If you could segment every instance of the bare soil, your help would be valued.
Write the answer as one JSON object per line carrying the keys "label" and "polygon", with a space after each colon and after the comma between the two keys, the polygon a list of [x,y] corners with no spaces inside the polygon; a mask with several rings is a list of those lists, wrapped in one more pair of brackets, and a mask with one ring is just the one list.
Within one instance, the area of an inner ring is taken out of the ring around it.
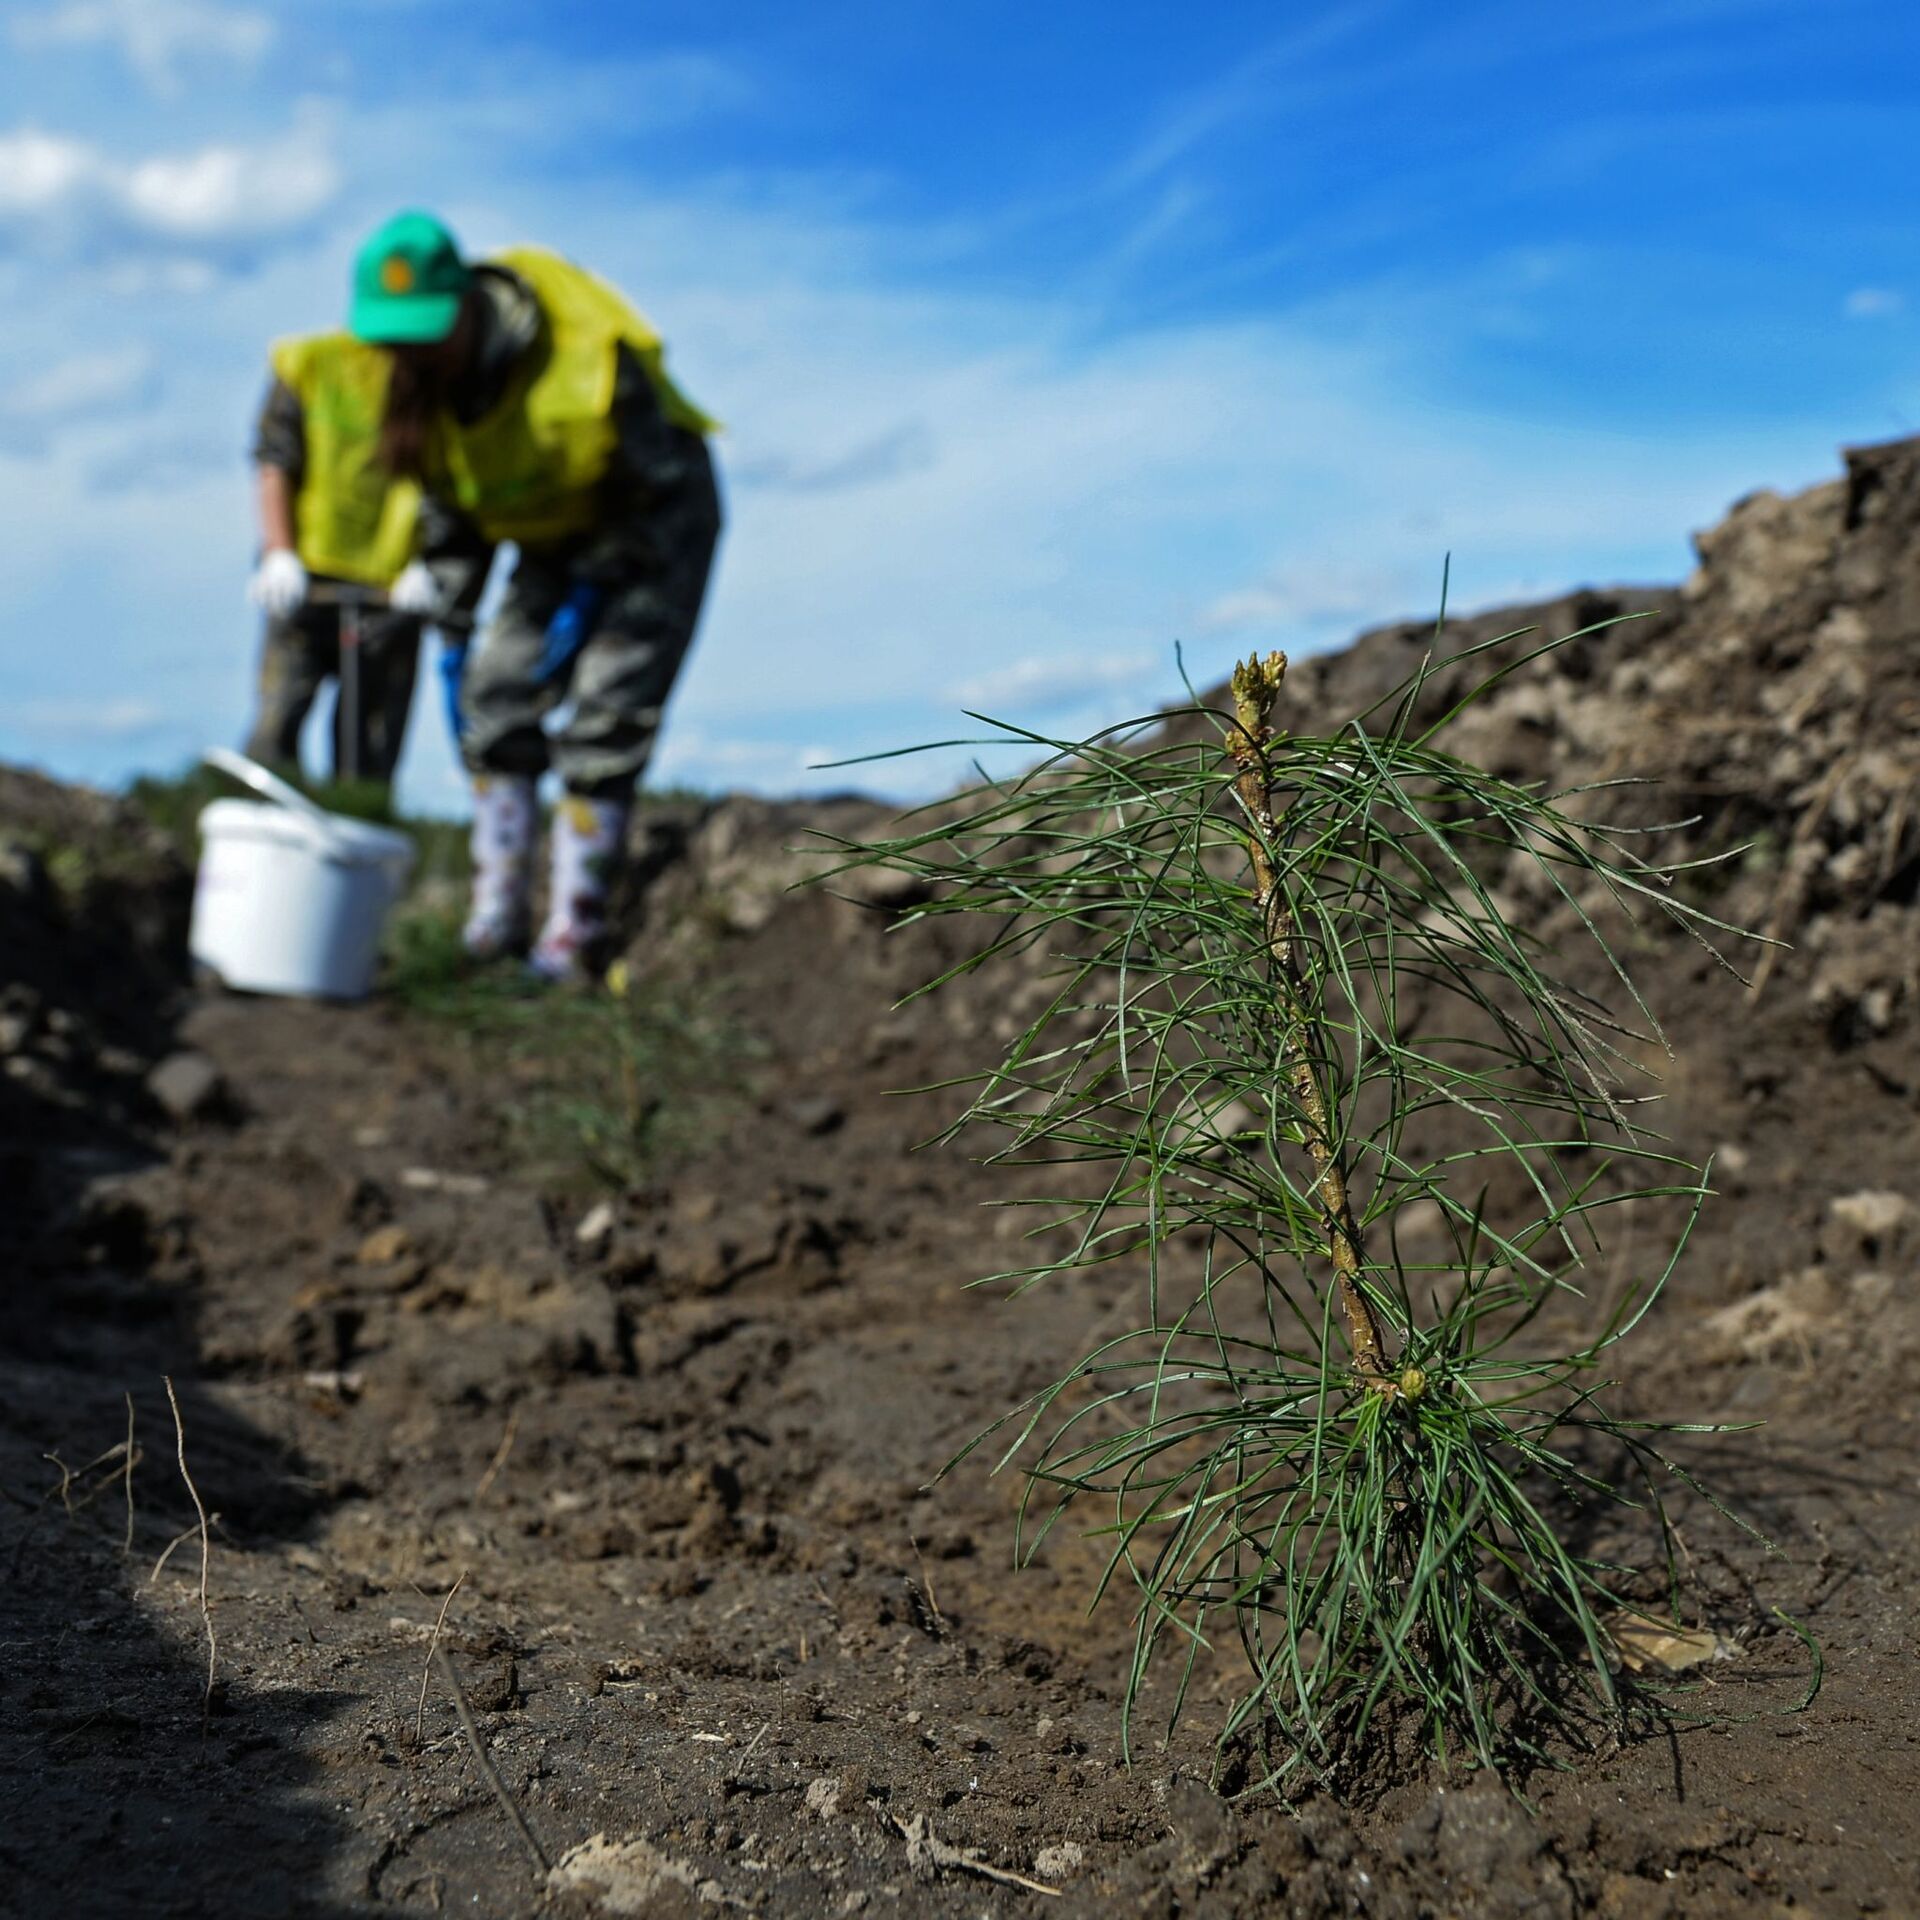
{"label": "bare soil", "polygon": [[[0,1123],[7,1285],[0,1331],[0,1911],[29,1915],[989,1914],[1428,1917],[1899,1915],[1920,1911],[1920,1427],[1920,1177],[1914,1167],[1920,1057],[1911,974],[1913,625],[1895,562],[1920,519],[1920,468],[1909,450],[1869,464],[1877,518],[1843,487],[1779,507],[1764,540],[1735,530],[1672,612],[1597,640],[1488,711],[1487,756],[1592,772],[1627,744],[1701,813],[1696,840],[1763,837],[1724,905],[1796,941],[1756,998],[1689,947],[1652,944],[1639,969],[1675,1040],[1667,1130],[1721,1160],[1721,1188],[1675,1284],[1622,1358],[1627,1399],[1651,1414],[1766,1424],[1692,1456],[1778,1552],[1681,1502],[1690,1601],[1741,1653],[1704,1671],[1706,1727],[1607,1747],[1525,1781],[1531,1811],[1497,1783],[1382,1754],[1340,1803],[1226,1798],[1211,1786],[1206,1698],[1169,1748],[1148,1718],[1131,1767],[1118,1745],[1129,1625],[1118,1605],[1085,1616],[1097,1547],[1062,1534],[1029,1570],[1012,1571],[1013,1476],[938,1469],[987,1422],[1070,1364],[1123,1303],[1110,1273],[1002,1301],[966,1284],[1009,1260],[1003,1184],[952,1147],[913,1151],[949,1108],[888,1091],[978,1061],[1009,1006],[984,995],[887,1010],[941,950],[889,932],[897,900],[787,899],[782,851],[802,824],[860,825],[874,810],[726,805],[647,829],[652,884],[636,911],[636,967],[701,969],[752,1046],[749,1083],[705,1140],[622,1194],[583,1241],[595,1196],[527,1171],[499,1061],[396,1006],[321,1008],[189,991],[178,975],[185,871],[109,802],[5,775]],[[1302,698],[1353,701],[1409,644],[1396,628],[1302,680]],[[179,1120],[146,1087],[151,1063],[183,1047],[217,1066],[224,1090]],[[209,1700],[198,1530],[181,1477],[163,1377],[177,1385],[188,1468],[214,1520],[207,1582],[217,1646]],[[527,1841],[484,1780],[443,1679],[422,1679],[438,1632]],[[1776,1608],[1819,1636],[1826,1686],[1795,1715],[1807,1654]],[[139,1456],[130,1517],[116,1470],[131,1398]],[[1547,610],[1549,623],[1639,603],[1616,596]],[[1871,760],[1878,804],[1842,805]],[[1849,608],[1864,632],[1814,640]]]}

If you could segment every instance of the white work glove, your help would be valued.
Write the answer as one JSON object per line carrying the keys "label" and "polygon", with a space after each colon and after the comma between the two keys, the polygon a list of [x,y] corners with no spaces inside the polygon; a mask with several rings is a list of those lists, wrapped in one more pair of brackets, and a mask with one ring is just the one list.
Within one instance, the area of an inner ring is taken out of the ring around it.
{"label": "white work glove", "polygon": [[286,548],[275,548],[263,554],[249,583],[249,597],[254,605],[270,616],[282,619],[293,613],[305,602],[308,592],[308,573],[296,553]]}
{"label": "white work glove", "polygon": [[439,583],[425,561],[411,561],[394,581],[388,591],[388,603],[394,611],[429,619],[443,609],[443,594]]}

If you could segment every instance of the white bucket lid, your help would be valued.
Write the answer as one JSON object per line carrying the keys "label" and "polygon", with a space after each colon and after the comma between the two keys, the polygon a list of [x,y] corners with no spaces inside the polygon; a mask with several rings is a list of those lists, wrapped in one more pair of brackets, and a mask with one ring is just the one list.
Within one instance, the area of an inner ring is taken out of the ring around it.
{"label": "white bucket lid", "polygon": [[204,760],[267,797],[266,801],[216,800],[203,809],[199,823],[202,834],[296,847],[343,865],[378,865],[411,867],[415,852],[412,840],[398,831],[325,810],[279,777],[245,756],[220,747],[206,751]]}

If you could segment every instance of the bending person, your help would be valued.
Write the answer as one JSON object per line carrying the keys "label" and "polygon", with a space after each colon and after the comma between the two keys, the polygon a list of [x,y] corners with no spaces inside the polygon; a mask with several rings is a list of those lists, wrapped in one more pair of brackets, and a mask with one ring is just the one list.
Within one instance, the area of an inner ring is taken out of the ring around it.
{"label": "bending person", "polygon": [[[551,764],[565,787],[554,818],[549,909],[531,953],[534,969],[551,980],[591,975],[607,958],[609,888],[624,853],[632,799],[656,741],[663,709],[696,629],[722,518],[706,436],[715,426],[668,379],[660,337],[615,290],[553,253],[522,247],[469,266],[443,224],[413,212],[387,223],[364,246],[356,268],[351,328],[392,355],[382,448],[389,471],[423,486],[420,558],[394,588],[394,603],[429,614],[465,588],[473,562],[498,542],[515,542],[519,560],[497,616],[477,642],[458,697],[465,762],[474,779],[474,892],[465,945],[479,959],[525,950],[531,930],[532,864],[538,835],[537,782]],[[565,702],[569,712],[550,736],[545,722]]]}
{"label": "bending person", "polygon": [[273,377],[259,417],[253,449],[262,544],[249,595],[266,616],[256,716],[246,750],[255,760],[298,773],[300,733],[323,684],[335,678],[332,775],[391,782],[402,748],[415,679],[421,627],[417,616],[389,610],[382,595],[413,554],[418,486],[390,476],[378,456],[390,368],[385,356],[345,332],[277,341],[270,354]]}

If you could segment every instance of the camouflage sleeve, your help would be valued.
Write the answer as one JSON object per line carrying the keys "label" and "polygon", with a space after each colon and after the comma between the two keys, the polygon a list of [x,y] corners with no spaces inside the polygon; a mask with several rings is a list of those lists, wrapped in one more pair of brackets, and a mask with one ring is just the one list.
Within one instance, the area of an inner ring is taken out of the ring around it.
{"label": "camouflage sleeve", "polygon": [[615,449],[601,486],[599,526],[587,539],[572,568],[576,577],[608,588],[639,576],[654,575],[670,564],[687,531],[679,523],[691,513],[704,522],[711,517],[710,470],[698,437],[668,421],[640,361],[622,346],[614,396]]}
{"label": "camouflage sleeve", "polygon": [[455,611],[471,613],[479,601],[495,550],[466,516],[429,495],[422,495],[415,545],[418,557],[428,565],[438,583],[443,604]]}
{"label": "camouflage sleeve", "polygon": [[276,376],[271,380],[256,423],[252,447],[252,458],[255,464],[280,469],[297,479],[304,466],[304,420],[300,402],[290,387]]}

